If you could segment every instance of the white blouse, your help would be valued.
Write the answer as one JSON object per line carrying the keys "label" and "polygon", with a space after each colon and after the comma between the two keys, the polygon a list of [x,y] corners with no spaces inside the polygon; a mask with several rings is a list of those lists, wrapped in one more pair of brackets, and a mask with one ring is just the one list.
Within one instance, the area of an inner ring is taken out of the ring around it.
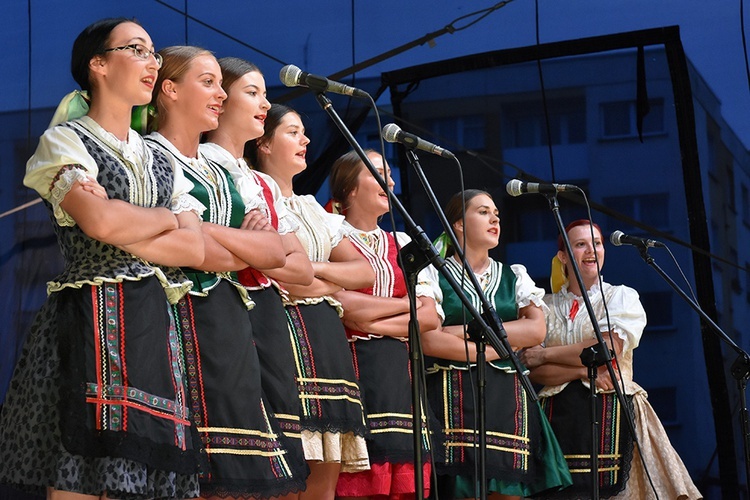
{"label": "white blouse", "polygon": [[[59,206],[76,181],[82,181],[91,178],[95,180],[99,172],[99,168],[95,160],[89,154],[77,133],[69,127],[56,126],[45,131],[34,154],[27,162],[24,185],[35,190],[52,205],[55,218],[60,226],[74,226],[76,221]],[[87,115],[77,120],[86,128],[94,132],[96,138],[118,153],[123,161],[131,169],[128,173],[129,190],[131,198],[128,202],[142,206],[149,206],[153,204],[151,197],[156,197],[155,182],[150,171],[146,167],[152,160],[152,153],[140,135],[132,129],[128,131],[128,139],[122,142]],[[201,203],[189,194],[194,185],[187,179],[179,166],[173,164],[174,172],[174,184],[171,208],[174,213],[193,210],[200,216],[205,208]],[[77,167],[60,172],[65,165],[75,165]]]}
{"label": "white blouse", "polygon": [[[633,394],[642,390],[633,380],[633,351],[639,344],[646,322],[646,314],[635,290],[624,285],[614,286],[603,282],[603,295],[597,283],[587,291],[599,328],[606,340],[607,332],[611,331],[623,340],[623,351],[616,359],[621,371],[627,394]],[[550,310],[547,316],[547,335],[545,341],[545,347],[562,346],[595,339],[595,333],[582,297],[569,292],[566,285],[558,292],[544,297]],[[540,397],[552,396],[562,391],[569,383],[565,383],[555,386],[547,386],[539,393]],[[577,308],[573,318],[570,313]],[[588,381],[581,381],[588,388]]]}
{"label": "white blouse", "polygon": [[235,186],[245,205],[245,214],[254,209],[258,209],[270,219],[270,212],[265,198],[262,192],[263,188],[257,178],[262,178],[268,185],[272,193],[276,214],[278,218],[278,234],[285,234],[296,230],[296,224],[290,217],[283,202],[283,196],[277,183],[269,176],[258,171],[251,169],[244,158],[235,158],[229,151],[214,143],[207,143],[199,145],[199,151],[207,158],[217,163],[230,173]]}

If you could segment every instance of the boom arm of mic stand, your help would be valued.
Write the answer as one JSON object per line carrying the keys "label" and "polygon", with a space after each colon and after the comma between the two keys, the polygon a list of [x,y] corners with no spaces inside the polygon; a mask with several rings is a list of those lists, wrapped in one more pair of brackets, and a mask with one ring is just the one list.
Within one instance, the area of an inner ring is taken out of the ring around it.
{"label": "boom arm of mic stand", "polygon": [[678,294],[684,300],[696,311],[704,322],[711,327],[712,331],[739,355],[733,363],[730,371],[737,382],[741,404],[740,417],[744,450],[746,481],[750,481],[750,414],[748,410],[746,398],[746,390],[747,382],[750,377],[750,356],[729,337],[702,309],[699,305],[666,274],[650,255],[646,246],[638,246],[639,252],[644,261],[658,273]]}
{"label": "boom arm of mic stand", "polygon": [[[507,339],[507,334],[500,319],[495,310],[486,297],[476,277],[473,272],[467,273],[472,285],[477,292],[484,312],[480,315],[469,301],[464,291],[448,272],[444,269],[445,263],[439,255],[431,261],[448,282],[469,312],[479,324],[480,331],[483,335],[485,341],[489,343],[502,358],[509,357],[517,372],[524,388],[532,401],[537,401],[538,397],[528,377],[528,371],[519,361]],[[465,265],[466,259],[454,233],[422,169],[417,156],[412,150],[407,149],[406,154],[424,188],[430,202],[453,246],[461,261]],[[433,251],[437,253],[432,244],[428,242]]]}
{"label": "boom arm of mic stand", "polygon": [[681,296],[699,315],[714,331],[723,341],[739,354],[746,357],[749,355],[733,341],[692,299],[662,270],[648,252],[648,248],[644,246],[638,246],[639,252],[644,261],[650,266]]}
{"label": "boom arm of mic stand", "polygon": [[[570,259],[572,263],[576,280],[582,292],[582,297],[594,331],[598,344],[584,350],[581,357],[582,363],[590,363],[589,369],[592,398],[596,396],[593,377],[596,377],[591,367],[605,365],[612,380],[617,399],[624,409],[628,408],[622,388],[616,381],[618,380],[611,362],[610,350],[605,342],[578,266],[574,259]],[[545,194],[555,218],[559,233],[563,239],[568,255],[574,255],[561,216],[556,192],[552,194]],[[591,455],[592,487],[592,498],[599,499],[598,476],[598,434],[595,429],[591,436],[593,442]],[[640,451],[640,444],[637,438],[633,417],[630,411],[625,411],[627,425]],[[600,347],[599,351],[591,350],[595,347]]]}
{"label": "boom arm of mic stand", "polygon": [[[490,343],[501,356],[505,353],[512,353],[510,346],[506,347],[499,339],[499,334],[504,337],[505,344],[507,344],[507,335],[499,322],[498,325],[498,334],[488,326],[484,318],[471,303],[461,288],[445,268],[445,262],[424,232],[414,221],[398,199],[388,187],[385,181],[379,174],[361,147],[333,108],[331,101],[323,93],[319,93],[315,96],[321,107],[331,118],[389,198],[392,207],[402,216],[406,228],[414,244],[411,248],[417,248],[424,256],[424,262],[431,262],[435,267],[446,279],[470,314],[476,321]],[[527,376],[520,376],[523,385],[528,394],[534,401],[539,400]],[[511,356],[519,375],[524,375],[526,371],[515,356]]]}
{"label": "boom arm of mic stand", "polygon": [[[413,241],[402,249],[400,263],[403,267],[407,283],[410,306],[409,334],[412,387],[412,414],[414,453],[414,466],[415,470],[414,479],[415,495],[418,500],[424,498],[422,447],[421,443],[422,429],[422,399],[423,391],[421,387],[423,364],[419,339],[419,326],[417,320],[415,301],[416,273],[430,261],[428,254],[424,253],[425,241],[431,246],[422,229],[417,226],[372,164],[367,155],[338,115],[332,105],[331,101],[322,93],[317,93],[316,97],[322,109],[328,114],[383,190],[387,194],[390,203],[402,216],[411,236]],[[437,251],[432,246],[435,256]]]}

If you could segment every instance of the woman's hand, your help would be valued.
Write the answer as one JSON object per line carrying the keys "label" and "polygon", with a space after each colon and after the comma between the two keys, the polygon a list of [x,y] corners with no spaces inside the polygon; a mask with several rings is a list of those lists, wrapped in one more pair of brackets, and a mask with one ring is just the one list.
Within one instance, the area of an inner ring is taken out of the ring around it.
{"label": "woman's hand", "polygon": [[258,208],[251,210],[246,214],[240,227],[241,229],[258,230],[275,231],[275,230],[269,221]]}
{"label": "woman's hand", "polygon": [[105,188],[98,183],[96,179],[90,176],[87,176],[85,181],[79,181],[83,190],[92,194],[104,200],[109,199]]}
{"label": "woman's hand", "polygon": [[[612,381],[606,365],[602,365],[597,368],[596,387],[601,390],[610,391],[614,390],[614,385]],[[615,369],[615,373],[617,382],[619,383],[620,377],[619,372]]]}
{"label": "woman's hand", "polygon": [[537,346],[529,347],[518,352],[518,356],[520,360],[527,368],[532,369],[542,365],[546,363],[545,348],[540,345]]}

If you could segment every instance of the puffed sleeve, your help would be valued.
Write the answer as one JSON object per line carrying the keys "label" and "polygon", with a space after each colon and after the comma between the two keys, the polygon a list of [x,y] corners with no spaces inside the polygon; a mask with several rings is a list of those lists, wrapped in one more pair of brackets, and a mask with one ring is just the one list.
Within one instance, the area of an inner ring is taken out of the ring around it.
{"label": "puffed sleeve", "polygon": [[263,201],[262,188],[258,182],[253,178],[250,169],[243,160],[239,161],[230,157],[222,150],[212,144],[203,144],[200,149],[205,152],[206,156],[220,163],[230,174],[237,190],[241,197],[245,205],[245,213],[259,207]]}
{"label": "puffed sleeve", "polygon": [[308,205],[313,206],[315,211],[319,214],[320,218],[324,223],[331,238],[331,247],[333,248],[337,246],[346,235],[343,223],[345,219],[344,215],[330,213],[325,210],[317,201],[313,195],[304,195],[303,197]]}
{"label": "puffed sleeve", "polygon": [[[624,340],[623,351],[635,349],[639,344],[642,334],[647,322],[646,313],[640,301],[638,291],[623,285],[613,287],[612,293],[607,302],[610,324],[619,337]],[[606,331],[609,327],[607,323],[606,316],[600,320],[599,325],[601,331]]]}
{"label": "puffed sleeve", "polygon": [[96,179],[98,172],[98,167],[95,161],[88,153],[80,138],[72,129],[61,126],[56,126],[45,131],[33,156],[27,161],[24,185],[35,190],[52,205],[54,216],[58,224],[62,226],[74,226],[76,221],[59,206],[76,181],[83,181],[88,177]]}
{"label": "puffed sleeve", "polygon": [[187,211],[192,211],[201,219],[206,208],[203,204],[190,194],[191,190],[194,188],[194,184],[185,176],[181,165],[170,157],[173,166],[174,176],[174,186],[171,204],[171,210],[175,215]]}
{"label": "puffed sleeve", "polygon": [[[420,271],[417,277],[416,291],[416,295],[431,298],[435,301],[437,310],[442,322],[445,316],[441,306],[443,298],[439,284],[438,273],[434,266],[430,265]],[[402,247],[410,243],[411,239],[405,233],[397,232],[398,244]]]}
{"label": "puffed sleeve", "polygon": [[525,267],[520,264],[514,264],[509,266],[516,276],[516,302],[519,309],[533,304],[542,308],[546,315],[548,311],[548,306],[544,301],[545,289],[538,287],[529,275]]}

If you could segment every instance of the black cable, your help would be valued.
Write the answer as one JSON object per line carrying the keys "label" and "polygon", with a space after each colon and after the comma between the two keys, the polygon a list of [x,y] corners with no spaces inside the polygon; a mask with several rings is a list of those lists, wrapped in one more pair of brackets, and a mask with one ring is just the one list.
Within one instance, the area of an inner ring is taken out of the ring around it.
{"label": "black cable", "polygon": [[270,59],[282,65],[286,65],[287,63],[257,48],[252,46],[245,42],[199,19],[188,14],[186,8],[184,12],[170,5],[162,0],[152,0],[155,2],[171,10],[184,16],[186,25],[185,32],[187,37],[187,21],[190,20],[228,39],[233,41],[238,44]]}
{"label": "black cable", "polygon": [[[540,85],[540,91],[542,99],[542,104],[544,116],[545,131],[550,167],[551,178],[553,182],[557,182],[556,179],[554,159],[551,135],[551,127],[546,90],[542,68],[541,59],[537,57],[536,62]],[[536,45],[540,46],[539,12],[539,1],[535,0],[535,37]]]}
{"label": "black cable", "polygon": [[[553,182],[556,182],[556,178],[554,158],[551,135],[551,126],[546,89],[541,62],[541,58],[537,57],[536,61],[539,78],[545,124],[545,128],[549,158],[551,178]],[[594,235],[593,225],[590,225],[591,236],[594,249],[594,254],[598,271],[599,289],[601,296],[608,328],[608,333],[613,346],[614,342],[612,338],[613,332],[610,323],[609,313],[603,288],[603,284]],[[539,1],[535,0],[535,39],[537,47],[541,44],[540,39],[539,16]],[[658,500],[658,494],[656,490],[646,463],[642,460],[642,465],[652,490]],[[581,189],[580,191],[584,199],[588,214],[589,221],[592,221],[591,214],[591,209],[585,192]],[[642,450],[639,438],[633,431],[633,440],[636,445],[639,452]],[[621,394],[625,395],[625,383],[620,373]],[[617,355],[613,348],[615,364],[619,373],[621,367],[617,360]],[[586,294],[587,290],[582,290],[582,294]],[[618,384],[613,379],[612,384]],[[634,420],[635,416],[633,413],[632,417]],[[632,430],[635,431],[634,424]]]}
{"label": "black cable", "polygon": [[[449,29],[450,34],[466,29],[479,22],[493,12],[503,7],[514,0],[504,0],[488,8],[476,11],[457,18],[445,27]],[[475,20],[462,27],[458,28],[454,27],[453,25],[462,20],[473,16],[479,16]]]}
{"label": "black cable", "polygon": [[744,23],[744,0],[740,0],[740,22],[741,34],[745,66],[747,82],[748,82],[748,88],[750,91],[750,65],[748,61],[748,54],[746,36],[745,28]]}
{"label": "black cable", "polygon": [[185,45],[189,45],[188,23],[188,1],[190,0],[184,0],[184,16],[183,14],[184,22],[184,43]]}
{"label": "black cable", "polygon": [[31,72],[32,65],[32,17],[31,0],[28,0],[27,5],[28,27],[28,65],[27,96],[28,96],[27,103],[27,145],[26,149],[29,153],[31,148],[32,106],[32,70]]}
{"label": "black cable", "polygon": [[[328,79],[338,80],[398,55],[418,46],[434,42],[435,39],[446,34],[451,34],[466,29],[484,18],[490,13],[495,11],[514,0],[505,0],[487,9],[482,9],[455,19],[442,29],[428,33],[417,39],[406,43],[335,73],[328,75]],[[289,101],[307,92],[307,89],[298,88],[274,99],[277,103]],[[465,26],[457,28],[453,25],[458,21],[481,13],[484,13],[475,21],[473,21]]]}

